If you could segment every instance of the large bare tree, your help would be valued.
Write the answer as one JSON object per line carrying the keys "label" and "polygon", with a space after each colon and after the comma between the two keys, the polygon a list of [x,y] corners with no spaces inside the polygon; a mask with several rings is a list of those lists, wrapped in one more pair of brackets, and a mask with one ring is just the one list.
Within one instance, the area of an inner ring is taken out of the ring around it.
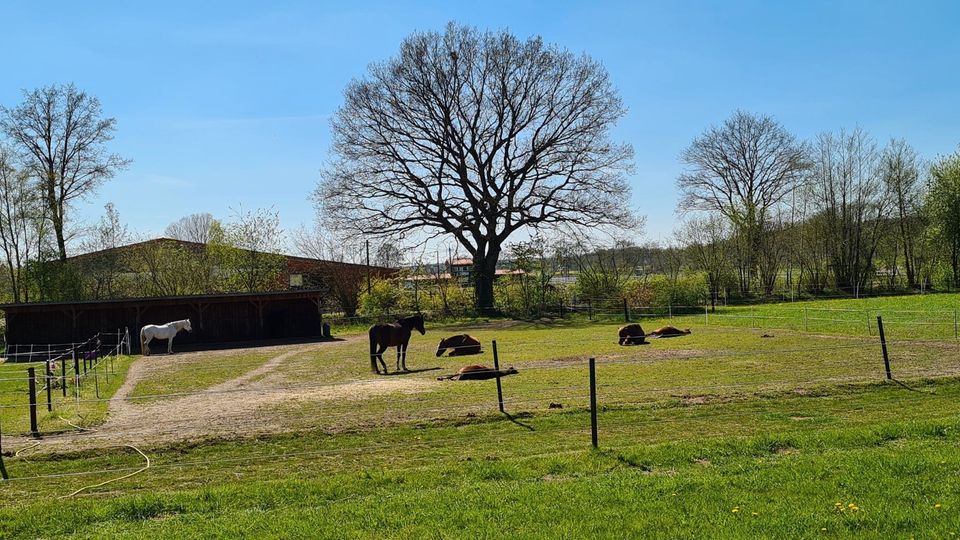
{"label": "large bare tree", "polygon": [[517,231],[570,223],[585,226],[630,221],[629,190],[625,177],[631,164],[632,147],[610,141],[610,129],[626,111],[605,70],[596,60],[545,44],[540,38],[521,40],[507,32],[484,32],[450,23],[444,33],[421,32],[404,39],[398,57],[371,66],[366,77],[351,82],[345,90],[345,100],[332,122],[334,159],[321,178],[316,194],[322,213],[340,225],[367,235],[433,237],[451,234],[472,257],[477,308],[492,310],[494,273],[506,240]]}
{"label": "large bare tree", "polygon": [[738,241],[740,286],[742,292],[749,292],[753,273],[757,267],[763,229],[775,207],[780,204],[801,177],[806,166],[803,145],[771,117],[737,111],[721,125],[712,127],[694,140],[680,157],[686,168],[677,181],[682,197],[678,208],[684,212],[694,210],[718,212],[729,220]]}
{"label": "large bare tree", "polygon": [[103,118],[99,100],[70,84],[49,86],[24,93],[24,102],[11,110],[0,106],[0,128],[17,148],[23,162],[37,180],[56,239],[60,260],[66,260],[66,236],[64,230],[67,211],[72,201],[90,194],[104,181],[126,166],[129,162],[107,151],[106,144],[112,139],[116,124],[115,118]]}

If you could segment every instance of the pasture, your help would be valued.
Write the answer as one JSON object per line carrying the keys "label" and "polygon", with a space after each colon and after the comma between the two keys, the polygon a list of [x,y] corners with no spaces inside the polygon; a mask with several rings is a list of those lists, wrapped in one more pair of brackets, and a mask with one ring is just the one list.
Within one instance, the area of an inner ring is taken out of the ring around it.
{"label": "pasture", "polygon": [[[54,433],[36,441],[15,430],[16,419],[4,417],[3,446],[11,479],[0,493],[0,536],[168,536],[245,535],[332,537],[489,536],[687,536],[700,533],[727,536],[911,535],[941,537],[960,532],[960,454],[956,450],[960,417],[960,346],[956,340],[886,332],[895,382],[886,382],[878,339],[864,330],[803,331],[786,324],[722,325],[699,314],[668,321],[694,334],[627,348],[616,345],[616,324],[576,320],[531,322],[495,321],[466,327],[429,325],[427,336],[413,336],[407,358],[411,373],[396,374],[392,350],[384,355],[391,375],[371,374],[365,334],[351,333],[334,342],[155,356],[133,360],[105,415],[88,431]],[[501,367],[514,366],[520,373],[502,379],[505,414],[498,413],[495,381],[436,381],[466,364],[491,364],[495,338]],[[463,332],[479,337],[485,348],[479,356],[435,358],[439,337]],[[597,357],[600,450],[591,450],[586,358]],[[151,467],[131,477],[96,485],[141,470],[144,458],[130,444],[150,457]],[[642,319],[648,331],[666,320]],[[85,486],[93,486],[70,498],[57,499]]]}

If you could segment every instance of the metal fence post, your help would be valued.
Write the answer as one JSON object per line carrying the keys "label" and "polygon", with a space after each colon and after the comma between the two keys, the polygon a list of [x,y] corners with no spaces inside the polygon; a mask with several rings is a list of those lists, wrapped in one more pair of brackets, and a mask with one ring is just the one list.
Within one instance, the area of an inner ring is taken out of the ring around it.
{"label": "metal fence post", "polygon": [[878,330],[881,342],[882,351],[886,375],[887,380],[892,380],[892,375],[889,360],[886,342],[882,321],[882,317],[878,315],[877,318]]}
{"label": "metal fence post", "polygon": [[60,361],[61,367],[61,381],[62,395],[64,398],[67,397],[66,369],[66,359],[62,357]]}
{"label": "metal fence post", "polygon": [[592,446],[594,449],[598,448],[598,438],[597,415],[596,392],[595,358],[591,357],[589,360],[589,375],[590,397],[591,423],[591,438]]}
{"label": "metal fence post", "polygon": [[497,345],[496,340],[492,340],[492,344],[494,364],[494,368],[497,372],[496,382],[498,406],[501,413],[505,412],[504,409],[501,380],[499,376],[499,365]]}
{"label": "metal fence post", "polygon": [[48,359],[45,363],[45,381],[47,405],[48,412],[52,412],[52,386],[53,376],[52,371],[50,367],[50,360]]}

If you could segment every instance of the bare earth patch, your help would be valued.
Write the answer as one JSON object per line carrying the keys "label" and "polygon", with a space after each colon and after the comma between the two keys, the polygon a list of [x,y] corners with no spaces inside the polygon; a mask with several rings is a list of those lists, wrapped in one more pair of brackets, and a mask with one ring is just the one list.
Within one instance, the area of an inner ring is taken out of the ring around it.
{"label": "bare earth patch", "polygon": [[311,352],[320,347],[336,346],[353,340],[294,346],[287,345],[263,349],[277,353],[264,364],[237,377],[196,393],[171,397],[162,401],[140,400],[130,395],[138,383],[170,368],[172,363],[185,364],[196,362],[198,356],[215,357],[236,354],[236,350],[184,353],[175,357],[164,357],[162,363],[157,361],[158,356],[140,358],[131,365],[125,382],[110,401],[108,420],[102,425],[84,432],[70,432],[45,437],[38,451],[91,448],[128,444],[152,444],[214,438],[249,436],[285,431],[288,427],[279,422],[274,407],[284,403],[335,400],[357,400],[392,394],[410,394],[424,391],[433,385],[430,381],[397,377],[324,385],[278,385],[279,377],[270,377],[277,368],[298,355]]}

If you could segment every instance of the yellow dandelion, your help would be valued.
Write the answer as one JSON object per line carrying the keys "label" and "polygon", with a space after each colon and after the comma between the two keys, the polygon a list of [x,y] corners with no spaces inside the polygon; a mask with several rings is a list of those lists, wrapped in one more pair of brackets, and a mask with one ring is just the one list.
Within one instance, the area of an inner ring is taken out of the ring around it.
{"label": "yellow dandelion", "polygon": [[836,502],[835,505],[836,507],[840,507],[842,506],[842,502]]}
{"label": "yellow dandelion", "polygon": [[856,504],[852,503],[849,503],[847,506],[852,509],[856,507]]}
{"label": "yellow dandelion", "polygon": [[938,508],[937,509],[941,508],[941,504],[940,503],[936,503],[934,506],[934,508]]}
{"label": "yellow dandelion", "polygon": [[824,528],[819,529],[822,531],[820,532],[827,532],[827,528],[824,527]]}
{"label": "yellow dandelion", "polygon": [[752,512],[752,514],[751,512],[752,516],[757,516],[760,514],[757,512]]}
{"label": "yellow dandelion", "polygon": [[738,507],[734,507],[731,511],[733,513],[737,513],[739,512],[739,508]]}

